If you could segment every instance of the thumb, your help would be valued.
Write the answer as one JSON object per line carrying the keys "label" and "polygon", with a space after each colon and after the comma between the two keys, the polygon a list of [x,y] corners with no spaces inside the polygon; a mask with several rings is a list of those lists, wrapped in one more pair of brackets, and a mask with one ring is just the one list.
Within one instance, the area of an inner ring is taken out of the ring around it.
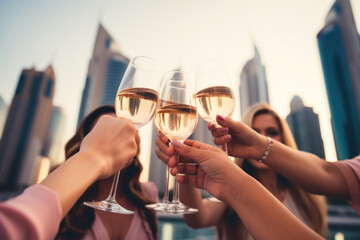
{"label": "thumb", "polygon": [[196,161],[197,162],[201,162],[203,158],[202,150],[186,145],[176,140],[172,142],[174,149],[180,156],[185,157],[191,158],[191,159]]}

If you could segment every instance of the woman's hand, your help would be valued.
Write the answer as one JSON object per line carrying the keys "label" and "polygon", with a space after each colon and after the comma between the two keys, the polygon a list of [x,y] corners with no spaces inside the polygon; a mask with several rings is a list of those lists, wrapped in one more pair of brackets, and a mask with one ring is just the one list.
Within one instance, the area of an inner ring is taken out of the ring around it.
{"label": "woman's hand", "polygon": [[94,159],[103,161],[100,179],[106,178],[112,175],[132,161],[137,152],[140,140],[136,130],[133,124],[130,120],[116,118],[108,115],[103,115],[98,121],[92,130],[84,139],[81,144],[79,153],[84,154],[90,154]]}
{"label": "woman's hand", "polygon": [[209,123],[208,128],[211,132],[214,137],[214,144],[220,145],[227,144],[228,154],[235,157],[246,158],[260,159],[262,155],[266,149],[268,141],[264,136],[258,133],[243,123],[239,121],[235,121],[229,117],[225,118],[217,114],[217,121],[218,125],[214,123]]}
{"label": "woman's hand", "polygon": [[[216,147],[196,141],[190,140],[186,140],[183,144],[176,141],[173,144],[174,149],[182,158],[181,164],[178,164],[174,155],[168,160],[169,167],[173,167],[172,171],[172,175],[180,174],[175,177],[179,183],[183,183],[191,185],[191,186],[207,190],[210,194],[219,199],[224,200],[222,192],[228,181],[228,174],[235,168],[239,168],[236,164],[232,162],[222,150]],[[189,165],[185,163],[193,163],[194,161],[198,163],[198,165],[191,164]]]}

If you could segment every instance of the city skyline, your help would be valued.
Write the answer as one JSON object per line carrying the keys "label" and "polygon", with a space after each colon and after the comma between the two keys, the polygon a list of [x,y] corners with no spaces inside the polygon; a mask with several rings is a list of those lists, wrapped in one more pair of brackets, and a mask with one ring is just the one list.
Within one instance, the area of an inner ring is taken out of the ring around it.
{"label": "city skyline", "polygon": [[[128,2],[96,1],[90,3],[83,1],[74,2],[66,1],[60,5],[44,2],[0,3],[0,31],[3,36],[0,40],[0,50],[3,54],[0,58],[0,94],[9,105],[22,68],[30,68],[34,65],[39,70],[52,63],[57,77],[57,83],[54,104],[65,108],[68,116],[64,142],[68,139],[75,130],[81,98],[98,24],[101,22],[119,44],[127,58],[139,55],[148,55],[156,59],[167,69],[181,66],[190,72],[203,59],[214,57],[224,61],[234,83],[234,89],[238,88],[240,72],[246,61],[253,56],[252,42],[254,41],[261,52],[263,64],[266,68],[271,106],[284,118],[290,112],[289,103],[294,95],[299,95],[307,106],[311,106],[319,116],[328,160],[335,160],[328,105],[316,39],[316,35],[324,24],[326,15],[334,1],[326,0],[314,2],[308,0],[303,2],[271,1],[245,1],[241,3],[231,0],[227,0],[220,3],[215,1],[186,1],[169,3],[165,1],[155,1],[151,4],[145,1]],[[149,124],[144,130],[144,142],[151,138]],[[234,119],[239,119],[240,109],[238,99]],[[150,154],[144,150],[146,156]]]}

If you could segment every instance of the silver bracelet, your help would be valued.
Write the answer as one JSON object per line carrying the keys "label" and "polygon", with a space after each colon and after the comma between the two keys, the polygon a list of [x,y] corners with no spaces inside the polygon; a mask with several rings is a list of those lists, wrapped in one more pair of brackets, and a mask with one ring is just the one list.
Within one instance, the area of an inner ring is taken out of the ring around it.
{"label": "silver bracelet", "polygon": [[267,136],[268,142],[267,149],[265,151],[261,158],[262,159],[260,159],[257,161],[261,163],[265,161],[266,161],[269,155],[270,155],[270,151],[273,146],[273,142],[272,138],[268,137]]}

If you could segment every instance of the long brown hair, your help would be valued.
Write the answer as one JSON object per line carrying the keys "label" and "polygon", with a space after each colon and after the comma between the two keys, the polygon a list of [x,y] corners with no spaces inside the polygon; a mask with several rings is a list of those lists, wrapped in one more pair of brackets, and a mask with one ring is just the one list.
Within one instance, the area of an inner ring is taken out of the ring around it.
{"label": "long brown hair", "polygon": [[[310,194],[291,182],[283,176],[277,173],[278,180],[288,189],[296,204],[305,219],[308,219],[311,225],[310,227],[320,235],[325,236],[327,231],[326,222],[326,205],[325,198],[318,195]],[[258,103],[253,105],[247,110],[242,119],[244,123],[251,127],[255,117],[264,114],[271,114],[275,119],[279,127],[280,133],[284,144],[290,147],[297,149],[296,143],[293,137],[290,129],[287,123],[274,111],[270,107],[267,103]],[[222,219],[223,219],[222,223],[217,227],[219,236],[226,234],[227,239],[247,239],[248,233],[235,211],[229,206],[227,206]],[[245,172],[252,176],[255,176],[255,168],[245,159],[235,159],[237,165],[241,166]]]}
{"label": "long brown hair", "polygon": [[[157,219],[155,213],[145,208],[145,204],[155,203],[145,193],[139,180],[143,167],[138,157],[139,151],[138,152],[131,164],[122,170],[120,175],[118,192],[121,191],[121,194],[125,195],[134,206],[138,209],[141,216],[144,219],[149,223],[154,239],[157,239]],[[95,219],[95,213],[93,208],[86,207],[83,203],[85,201],[92,201],[97,196],[99,189],[99,181],[97,181],[90,186],[78,200],[61,222],[58,234],[56,239],[81,239],[92,226]],[[65,149],[65,156],[67,160],[69,158],[79,151],[81,142],[84,138],[91,130],[97,119],[102,115],[111,113],[115,113],[114,107],[110,105],[104,105],[106,106],[101,106],[93,111],[82,121],[74,135],[66,144]]]}

